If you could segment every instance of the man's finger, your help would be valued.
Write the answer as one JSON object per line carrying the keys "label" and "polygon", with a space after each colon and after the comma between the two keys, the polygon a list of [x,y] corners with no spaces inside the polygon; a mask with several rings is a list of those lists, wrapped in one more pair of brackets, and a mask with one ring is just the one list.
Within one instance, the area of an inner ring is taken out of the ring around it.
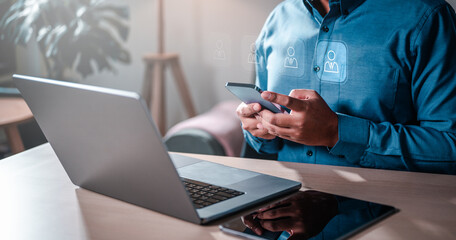
{"label": "man's finger", "polygon": [[282,207],[291,205],[290,201],[289,199],[285,199],[285,200],[280,201],[267,206],[262,208],[258,210],[259,213],[269,210],[273,208]]}
{"label": "man's finger", "polygon": [[295,130],[292,128],[286,128],[273,125],[268,122],[264,120],[260,123],[264,126],[263,127],[267,129],[270,134],[281,137],[281,138],[285,137],[289,137],[295,133]]}
{"label": "man's finger", "polygon": [[268,129],[264,128],[262,124],[258,122],[256,126],[257,128],[251,131],[249,132],[251,132],[253,136],[265,139],[271,140],[275,138],[276,137],[275,135],[271,135],[268,131]]}
{"label": "man's finger", "polygon": [[293,116],[286,114],[276,114],[271,112],[267,110],[264,110],[258,113],[261,118],[262,119],[267,122],[273,125],[281,127],[287,128],[295,126],[295,121],[293,121]]}
{"label": "man's finger", "polygon": [[289,230],[295,224],[291,218],[284,218],[286,219],[272,220],[260,220],[260,222],[261,226],[265,229],[273,232],[284,231]]}
{"label": "man's finger", "polygon": [[238,116],[245,117],[250,117],[256,113],[258,113],[260,110],[261,112],[261,105],[257,103],[248,104],[248,105],[244,103],[241,103],[238,107],[236,111],[238,115]]}
{"label": "man's finger", "polygon": [[242,123],[242,125],[241,125],[244,130],[250,131],[255,130],[257,129],[257,125],[260,121],[254,118],[245,118]]}
{"label": "man's finger", "polygon": [[303,105],[306,103],[296,98],[285,95],[272,92],[268,91],[264,91],[261,95],[264,99],[269,101],[286,107],[292,110],[296,110],[297,111],[303,109]]}
{"label": "man's finger", "polygon": [[315,90],[307,89],[294,89],[290,92],[289,96],[299,99],[305,100],[313,98],[314,98],[319,95],[318,94]]}
{"label": "man's finger", "polygon": [[295,131],[291,128],[283,128],[272,125],[266,122],[260,124],[263,124],[264,128],[266,128],[270,134],[277,136],[281,138],[287,137],[291,138],[291,136],[294,132]]}
{"label": "man's finger", "polygon": [[242,217],[242,222],[243,220],[244,225],[251,229],[258,235],[262,235],[263,231],[263,229],[258,221],[255,221],[253,215],[247,215],[249,216]]}
{"label": "man's finger", "polygon": [[286,206],[288,207],[275,208],[259,213],[258,216],[259,219],[267,220],[278,219],[278,218],[291,217],[296,215],[296,209],[293,207]]}

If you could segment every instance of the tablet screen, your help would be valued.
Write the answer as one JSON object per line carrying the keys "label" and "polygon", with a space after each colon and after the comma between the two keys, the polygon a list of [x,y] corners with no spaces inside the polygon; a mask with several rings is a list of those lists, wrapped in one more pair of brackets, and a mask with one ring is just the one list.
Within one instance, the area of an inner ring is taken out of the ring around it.
{"label": "tablet screen", "polygon": [[243,237],[249,239],[265,239],[274,240],[297,239],[344,239],[399,211],[393,207],[366,201],[334,195],[313,190],[301,191],[287,198],[258,209],[240,218],[237,218],[220,225],[221,230],[227,233]]}

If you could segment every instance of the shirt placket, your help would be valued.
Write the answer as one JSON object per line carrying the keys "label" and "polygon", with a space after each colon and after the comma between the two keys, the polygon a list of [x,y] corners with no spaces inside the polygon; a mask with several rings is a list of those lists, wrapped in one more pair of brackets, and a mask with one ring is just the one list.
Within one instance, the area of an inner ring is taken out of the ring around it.
{"label": "shirt placket", "polygon": [[[318,88],[314,89],[325,99],[327,94],[334,94],[334,89],[326,89],[327,87],[321,83],[321,81],[318,75],[323,70],[324,64],[324,60],[319,62],[318,59],[325,59],[317,56],[317,48],[319,41],[325,40],[327,41],[331,41],[331,37],[336,20],[339,15],[340,17],[340,4],[337,0],[336,2],[330,1],[330,10],[328,14],[323,18],[314,7],[313,11],[315,19],[320,25],[320,28],[315,47],[314,46],[313,69],[313,73],[314,79],[318,84],[314,85]],[[303,149],[305,154],[306,162],[313,163],[317,163],[317,159],[318,151],[322,151],[323,148],[316,147],[310,146],[304,146],[305,149]],[[319,55],[320,54],[324,54],[328,51],[320,51]]]}
{"label": "shirt placket", "polygon": [[[320,41],[325,40],[330,41],[334,26],[338,15],[340,15],[340,9],[339,4],[331,4],[331,9],[329,13],[323,18],[319,17],[319,13],[314,9],[314,14],[316,20],[320,25],[320,29],[314,50],[313,65],[314,76],[317,81],[319,81],[318,74],[323,69],[324,61],[320,62],[317,61],[318,57],[316,56],[317,52],[317,46]],[[323,54],[327,53],[323,50]],[[320,88],[316,91],[320,92]],[[321,88],[321,83],[320,86]]]}

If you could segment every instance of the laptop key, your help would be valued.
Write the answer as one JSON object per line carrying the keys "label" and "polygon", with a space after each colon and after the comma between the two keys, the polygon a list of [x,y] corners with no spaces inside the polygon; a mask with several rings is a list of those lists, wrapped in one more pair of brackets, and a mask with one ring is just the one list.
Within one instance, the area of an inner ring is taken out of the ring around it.
{"label": "laptop key", "polygon": [[221,201],[228,199],[227,197],[219,196],[220,195],[216,195],[211,198],[213,198],[218,200]]}
{"label": "laptop key", "polygon": [[233,194],[231,194],[224,192],[218,192],[217,195],[223,196],[227,198],[229,198],[233,197]]}
{"label": "laptop key", "polygon": [[211,203],[216,203],[220,202],[220,200],[212,198],[207,199],[207,201]]}
{"label": "laptop key", "polygon": [[208,202],[204,202],[202,205],[205,207],[213,204],[213,203]]}

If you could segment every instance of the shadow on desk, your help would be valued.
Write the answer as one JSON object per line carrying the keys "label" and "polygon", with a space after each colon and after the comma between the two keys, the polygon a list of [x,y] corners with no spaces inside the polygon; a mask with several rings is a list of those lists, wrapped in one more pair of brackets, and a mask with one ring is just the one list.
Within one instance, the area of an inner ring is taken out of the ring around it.
{"label": "shadow on desk", "polygon": [[112,198],[84,189],[78,187],[75,191],[86,231],[89,239],[216,239],[214,236],[221,234],[217,226],[201,226],[178,219],[147,209]]}

